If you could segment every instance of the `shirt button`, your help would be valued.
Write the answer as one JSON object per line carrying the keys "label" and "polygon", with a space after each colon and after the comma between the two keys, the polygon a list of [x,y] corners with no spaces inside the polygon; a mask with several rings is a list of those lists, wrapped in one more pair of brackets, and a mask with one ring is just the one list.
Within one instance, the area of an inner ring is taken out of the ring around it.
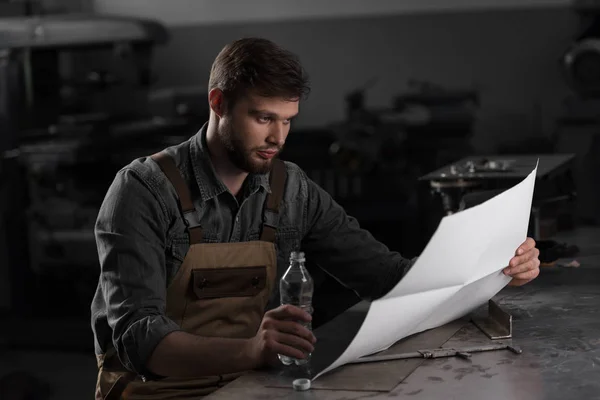
{"label": "shirt button", "polygon": [[237,221],[235,222],[239,222],[239,216],[237,216],[235,220]]}

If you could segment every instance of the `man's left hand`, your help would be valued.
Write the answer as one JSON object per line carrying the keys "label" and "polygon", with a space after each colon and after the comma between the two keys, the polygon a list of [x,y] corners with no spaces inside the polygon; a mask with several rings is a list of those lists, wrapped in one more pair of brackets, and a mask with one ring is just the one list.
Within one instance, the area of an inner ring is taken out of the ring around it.
{"label": "man's left hand", "polygon": [[525,284],[536,278],[539,274],[540,270],[539,271],[540,262],[538,258],[539,254],[539,250],[535,247],[536,245],[535,241],[531,238],[527,238],[525,242],[519,246],[515,253],[515,255],[510,261],[508,267],[504,269],[504,274],[513,278],[509,285],[512,286],[520,286]]}

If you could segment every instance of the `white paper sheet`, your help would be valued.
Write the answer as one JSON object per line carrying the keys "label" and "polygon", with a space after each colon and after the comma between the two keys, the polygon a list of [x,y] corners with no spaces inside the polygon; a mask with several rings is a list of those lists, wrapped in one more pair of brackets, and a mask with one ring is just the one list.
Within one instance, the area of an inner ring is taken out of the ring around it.
{"label": "white paper sheet", "polygon": [[404,337],[429,329],[437,327],[468,314],[498,293],[510,280],[502,271],[514,255],[516,249],[526,239],[537,167],[520,183],[489,200],[477,206],[443,218],[434,234],[415,264],[406,275],[387,295],[373,302],[361,327],[352,342],[339,358],[312,379],[316,379],[323,374],[358,358],[386,349]]}

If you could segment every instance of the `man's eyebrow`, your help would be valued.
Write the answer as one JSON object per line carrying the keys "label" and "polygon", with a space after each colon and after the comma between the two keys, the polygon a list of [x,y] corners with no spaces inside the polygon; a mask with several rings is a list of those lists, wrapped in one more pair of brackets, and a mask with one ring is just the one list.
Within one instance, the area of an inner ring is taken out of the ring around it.
{"label": "man's eyebrow", "polygon": [[[256,109],[250,109],[249,112],[250,115],[257,115],[269,117],[274,119],[278,119],[281,117],[277,114],[266,110]],[[287,119],[291,120],[295,118],[298,114],[299,113],[297,113],[287,118]]]}
{"label": "man's eyebrow", "polygon": [[277,117],[277,114],[265,110],[259,109],[250,109],[248,114],[255,115],[268,116]]}

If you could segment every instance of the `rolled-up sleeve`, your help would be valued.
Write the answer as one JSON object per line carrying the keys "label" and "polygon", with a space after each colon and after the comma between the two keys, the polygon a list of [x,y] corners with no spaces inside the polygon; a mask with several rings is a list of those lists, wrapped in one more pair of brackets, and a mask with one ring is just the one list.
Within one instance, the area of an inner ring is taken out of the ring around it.
{"label": "rolled-up sleeve", "polygon": [[145,366],[154,349],[164,336],[181,328],[175,322],[166,317],[166,285],[165,249],[166,233],[168,224],[163,202],[147,183],[143,181],[134,170],[124,169],[117,174],[107,193],[99,212],[95,227],[95,234],[101,270],[99,284],[104,300],[107,322],[112,331],[112,341],[119,358],[125,367],[141,375],[151,375]]}
{"label": "rolled-up sleeve", "polygon": [[402,256],[397,252],[390,251],[384,244],[378,241],[367,231],[361,228],[357,220],[346,214],[345,210],[325,191],[307,177],[308,195],[306,213],[306,231],[303,241],[303,247],[307,255],[324,270],[344,285],[355,291],[361,298],[370,300],[378,298],[384,295],[396,285],[412,265],[413,261]]}

